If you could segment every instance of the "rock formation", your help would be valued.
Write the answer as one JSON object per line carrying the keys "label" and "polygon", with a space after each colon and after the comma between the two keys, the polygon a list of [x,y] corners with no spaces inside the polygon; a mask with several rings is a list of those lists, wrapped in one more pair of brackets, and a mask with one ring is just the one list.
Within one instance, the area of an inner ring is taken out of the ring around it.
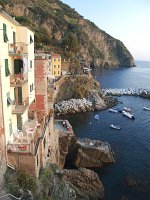
{"label": "rock formation", "polygon": [[83,167],[84,168],[100,168],[107,164],[113,163],[115,161],[114,158],[114,154],[109,144],[105,142],[102,142],[98,140],[82,139],[77,139],[73,132],[66,132],[60,131],[59,134],[59,149],[60,153],[59,164],[58,164],[60,168],[63,168],[65,164],[74,166],[77,168]]}
{"label": "rock formation", "polygon": [[77,188],[79,189],[75,191],[76,193],[76,199],[82,200],[80,199],[91,200],[96,200],[100,199],[104,197],[104,189],[102,184],[100,180],[99,179],[98,174],[93,171],[88,169],[82,168],[77,169],[79,170],[64,170],[64,176],[67,181],[68,181]]}
{"label": "rock formation", "polygon": [[97,110],[101,110],[116,105],[117,101],[113,98],[110,96],[105,96],[105,95],[101,88],[99,83],[95,80],[94,79],[92,75],[81,75],[77,76],[72,76],[62,77],[59,81],[55,83],[57,89],[55,93],[55,113],[58,114],[74,113],[79,112],[92,111],[96,109]]}
{"label": "rock formation", "polygon": [[94,168],[100,168],[105,164],[111,163],[114,162],[114,156],[110,146],[108,143],[99,141],[98,140],[82,139],[78,139],[77,144],[77,148],[78,150],[74,161],[74,165],[77,167]]}
{"label": "rock formation", "polygon": [[87,100],[84,98],[82,99],[71,99],[67,101],[63,101],[56,104],[55,105],[55,113],[58,114],[64,114],[71,113],[84,112],[93,110],[93,104],[92,102]]}

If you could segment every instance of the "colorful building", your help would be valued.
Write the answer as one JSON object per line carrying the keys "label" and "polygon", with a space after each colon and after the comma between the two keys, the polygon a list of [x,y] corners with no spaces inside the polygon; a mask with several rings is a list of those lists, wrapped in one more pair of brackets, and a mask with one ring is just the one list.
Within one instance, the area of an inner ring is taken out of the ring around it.
{"label": "colorful building", "polygon": [[60,77],[61,75],[61,56],[58,54],[52,53],[50,54],[51,56],[51,61],[52,75],[55,77]]}
{"label": "colorful building", "polygon": [[34,33],[28,28],[20,25],[15,19],[10,16],[0,7],[0,100],[1,104],[0,109],[0,156],[2,165],[0,165],[0,178],[1,178],[7,166],[12,168],[15,170],[20,170],[22,169],[28,171],[30,175],[38,177],[40,169],[45,167],[47,163],[52,163],[59,164],[60,153],[59,150],[59,132],[65,130],[61,122],[55,123],[55,129],[54,126],[53,104],[54,98],[54,84],[49,80],[53,77],[57,77],[61,76],[61,56],[58,54],[51,54],[50,56],[46,54],[42,54],[42,58],[37,56],[34,63]]}
{"label": "colorful building", "polygon": [[[35,99],[35,89],[34,54],[34,33],[28,28],[20,25],[15,19],[10,16],[0,8],[0,71],[0,78],[1,82],[0,86],[0,96],[2,100],[0,114],[2,115],[3,123],[1,123],[1,135],[5,136],[3,142],[7,150],[6,160],[8,166],[17,170],[22,169],[26,170],[33,176],[38,176],[40,168],[45,166],[49,158],[50,147],[49,147],[50,131],[53,131],[53,117],[46,107],[44,108],[46,112],[40,121],[37,115],[38,111],[37,109],[42,109],[41,105],[36,102],[40,102],[40,95],[46,95],[47,87],[46,82],[43,83],[42,93],[37,86],[37,96]],[[46,80],[48,76],[44,76],[41,80]],[[44,67],[42,73],[46,74]],[[39,78],[41,74],[37,73],[37,77]],[[44,99],[45,105],[46,106],[47,99]],[[3,129],[4,134],[2,132]]]}

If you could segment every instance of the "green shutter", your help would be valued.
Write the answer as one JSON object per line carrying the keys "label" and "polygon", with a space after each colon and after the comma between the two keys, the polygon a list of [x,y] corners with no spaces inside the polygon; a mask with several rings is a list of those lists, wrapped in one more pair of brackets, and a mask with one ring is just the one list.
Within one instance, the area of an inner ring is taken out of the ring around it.
{"label": "green shutter", "polygon": [[3,34],[4,42],[8,42],[7,30],[6,26],[7,25],[3,23]]}
{"label": "green shutter", "polygon": [[30,60],[30,68],[32,68],[32,60]]}
{"label": "green shutter", "polygon": [[31,35],[30,36],[30,43],[33,43],[34,42]]}
{"label": "green shutter", "polygon": [[10,75],[10,73],[8,65],[8,59],[5,59],[5,73],[6,77]]}

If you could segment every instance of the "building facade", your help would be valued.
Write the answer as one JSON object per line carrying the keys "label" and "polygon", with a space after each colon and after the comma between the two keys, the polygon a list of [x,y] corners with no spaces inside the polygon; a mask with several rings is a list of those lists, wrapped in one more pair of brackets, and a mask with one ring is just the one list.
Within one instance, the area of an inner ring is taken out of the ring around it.
{"label": "building facade", "polygon": [[27,107],[33,102],[35,98],[34,85],[34,40],[33,42],[34,35],[32,31],[27,28],[22,26],[1,9],[0,14],[0,45],[2,49],[0,57],[1,70],[2,92],[3,106],[4,124],[6,140],[6,144],[13,141],[14,134],[17,134],[18,130],[22,130],[24,124],[28,119]]}
{"label": "building facade", "polygon": [[3,158],[6,170],[6,165],[16,170],[22,169],[28,171],[33,176],[38,177],[40,169],[46,166],[46,164],[50,159],[51,148],[49,146],[52,134],[54,133],[53,128],[53,98],[49,96],[47,85],[48,83],[48,79],[47,74],[48,68],[47,68],[49,60],[45,59],[41,59],[39,63],[36,61],[36,68],[34,68],[34,33],[28,28],[20,25],[19,23],[0,8],[0,81],[0,98],[1,102],[0,113],[0,131],[1,147],[3,147],[3,155],[0,150],[0,156]]}
{"label": "building facade", "polygon": [[61,56],[58,54],[52,53],[50,54],[51,56],[51,61],[52,75],[55,77],[60,77],[61,75]]}

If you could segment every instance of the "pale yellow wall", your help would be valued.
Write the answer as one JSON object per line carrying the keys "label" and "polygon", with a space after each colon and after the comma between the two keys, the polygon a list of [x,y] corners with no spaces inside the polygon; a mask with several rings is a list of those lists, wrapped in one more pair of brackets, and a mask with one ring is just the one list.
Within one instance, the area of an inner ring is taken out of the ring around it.
{"label": "pale yellow wall", "polygon": [[[30,35],[32,35],[33,40],[34,38],[34,33],[27,28],[26,27],[18,26],[18,24],[12,20],[0,13],[0,65],[1,69],[2,89],[3,108],[4,118],[4,123],[6,139],[6,144],[13,139],[13,133],[10,137],[9,130],[9,123],[12,122],[12,127],[13,131],[16,131],[17,127],[17,115],[13,114],[12,116],[12,108],[11,104],[8,108],[7,103],[6,95],[8,91],[9,93],[10,91],[10,96],[13,101],[14,99],[14,87],[10,87],[10,76],[6,77],[5,74],[5,59],[8,59],[8,61],[10,72],[12,75],[14,72],[14,57],[9,55],[8,48],[9,43],[13,43],[13,31],[16,32],[16,42],[21,42],[25,43],[27,48],[28,64],[29,69],[28,76],[28,80],[29,80],[27,84],[23,86],[22,90],[23,92],[23,99],[26,99],[28,96],[30,104],[34,99],[35,98],[34,89],[30,94],[30,84],[34,83],[34,43],[30,43]],[[3,23],[5,23],[7,27],[7,34],[9,41],[6,43],[4,43],[3,38]],[[24,112],[22,116],[23,123],[28,119],[27,112],[27,111]],[[30,69],[30,60],[32,60],[32,69]]]}

